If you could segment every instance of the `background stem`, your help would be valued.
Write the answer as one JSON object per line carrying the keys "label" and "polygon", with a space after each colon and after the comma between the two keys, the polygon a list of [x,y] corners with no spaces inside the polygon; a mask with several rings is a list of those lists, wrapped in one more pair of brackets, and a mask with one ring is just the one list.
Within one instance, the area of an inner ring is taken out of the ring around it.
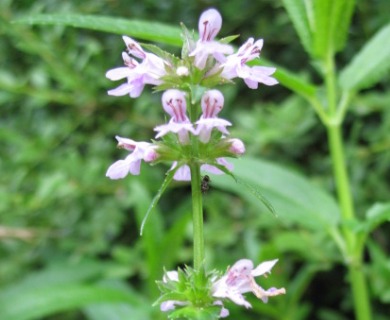
{"label": "background stem", "polygon": [[351,284],[355,310],[355,318],[358,320],[367,320],[371,319],[371,311],[369,299],[365,277],[362,268],[362,246],[357,246],[357,235],[347,226],[345,222],[355,219],[355,215],[354,210],[348,175],[345,163],[342,137],[340,129],[340,124],[327,125],[330,151],[333,165],[333,169],[342,218],[343,218],[343,233],[347,246],[347,253],[346,262],[348,267],[349,279]]}
{"label": "background stem", "polygon": [[330,49],[325,60],[325,81],[327,93],[329,122],[324,123],[327,129],[331,157],[332,159],[333,171],[342,218],[342,231],[346,244],[345,261],[347,265],[349,278],[353,296],[355,315],[356,320],[371,320],[371,310],[365,277],[362,268],[363,263],[362,254],[364,246],[359,246],[356,233],[349,227],[347,223],[355,220],[355,215],[353,199],[351,191],[349,178],[345,160],[342,132],[341,131],[344,115],[347,109],[349,98],[349,94],[343,96],[342,102],[338,111],[336,102],[338,98],[337,91],[334,57],[334,52]]}

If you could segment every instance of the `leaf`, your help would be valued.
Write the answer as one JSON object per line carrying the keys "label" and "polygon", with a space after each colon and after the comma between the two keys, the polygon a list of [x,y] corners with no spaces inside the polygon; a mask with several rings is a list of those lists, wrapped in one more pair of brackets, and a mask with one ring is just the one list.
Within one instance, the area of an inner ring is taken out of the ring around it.
{"label": "leaf", "polygon": [[319,58],[326,59],[327,55],[332,54],[344,48],[348,33],[351,19],[355,4],[355,0],[317,0],[313,2],[314,16],[313,45],[313,56]]}
{"label": "leaf", "polygon": [[[265,161],[254,159],[246,158],[237,160],[229,160],[235,164],[234,174],[242,180],[257,187],[275,209],[281,221],[287,224],[294,224],[314,230],[320,230],[332,228],[338,224],[340,219],[340,213],[337,205],[333,198],[325,192],[300,175],[287,169]],[[226,176],[214,176],[212,177],[213,184],[224,190],[228,190],[241,195],[257,207],[259,202],[253,196],[240,186]]]}
{"label": "leaf", "polygon": [[77,263],[77,264],[60,261],[56,262],[43,271],[32,273],[20,282],[14,284],[8,288],[3,289],[0,293],[0,301],[9,299],[13,296],[17,297],[21,294],[28,288],[32,288],[46,286],[57,286],[91,280],[101,276],[104,272],[108,270],[109,266],[101,262],[90,260]]}
{"label": "leaf", "polygon": [[258,65],[272,67],[276,67],[276,71],[273,76],[284,86],[294,92],[309,100],[315,98],[318,90],[317,87],[300,76],[293,73],[282,67],[278,66],[270,61],[263,59],[257,59],[251,62],[250,65]]}
{"label": "leaf", "polygon": [[309,18],[309,12],[310,14],[309,8],[305,6],[305,0],[282,0],[284,6],[290,18],[303,46],[308,53],[311,54],[312,48],[312,37]]}
{"label": "leaf", "polygon": [[260,190],[253,185],[242,179],[238,178],[230,171],[224,166],[219,164],[216,162],[212,164],[212,165],[216,167],[222,171],[227,175],[231,177],[235,180],[236,183],[243,185],[246,189],[248,191],[259,200],[263,203],[263,204],[270,212],[276,216],[276,214],[275,210],[272,205],[268,200],[260,191]]}
{"label": "leaf", "polygon": [[79,28],[89,29],[124,35],[128,35],[140,39],[159,42],[176,46],[182,46],[182,41],[180,37],[180,29],[175,27],[156,22],[136,20],[129,20],[121,18],[92,15],[70,14],[38,14],[36,15],[31,15],[19,18],[13,21],[15,23],[38,25],[64,25]]}
{"label": "leaf", "polygon": [[317,0],[313,2],[314,16],[315,27],[313,33],[313,56],[319,58],[325,58],[327,54],[331,51],[332,47],[332,34],[333,4],[338,1],[328,0]]}
{"label": "leaf", "polygon": [[388,42],[390,38],[390,24],[388,24],[379,31],[373,37],[361,50],[353,59],[351,63],[344,68],[341,73],[339,79],[339,83],[344,90],[352,90],[356,91],[370,87],[377,83],[390,68],[390,46]]}
{"label": "leaf", "polygon": [[145,224],[148,217],[150,213],[154,208],[157,204],[162,195],[172,180],[174,175],[176,171],[180,166],[179,163],[176,168],[176,170],[171,170],[167,172],[166,177],[163,182],[158,192],[154,198],[153,199],[149,207],[141,224],[140,231],[140,235],[142,235]]}
{"label": "leaf", "polygon": [[110,280],[105,282],[101,284],[106,287],[121,289],[133,295],[137,302],[131,303],[104,303],[90,304],[83,308],[83,313],[87,314],[87,319],[94,320],[105,320],[109,319],[122,320],[128,320],[130,314],[132,319],[140,319],[144,320],[155,319],[151,314],[151,304],[143,299],[143,297],[136,295],[134,291],[124,282],[115,280]]}
{"label": "leaf", "polygon": [[0,307],[2,319],[15,320],[20,320],[39,319],[52,314],[69,310],[75,310],[92,303],[111,302],[119,302],[131,304],[141,304],[134,294],[121,290],[95,285],[90,285],[75,283],[73,284],[67,284],[48,286],[26,286],[22,292],[15,296],[5,294],[0,301]]}
{"label": "leaf", "polygon": [[375,229],[380,225],[385,222],[390,222],[390,203],[376,203],[367,211],[365,223],[366,228],[365,228],[367,233],[369,233]]}
{"label": "leaf", "polygon": [[346,41],[348,37],[348,33],[351,21],[352,15],[354,11],[355,7],[355,0],[339,0],[334,2],[334,7],[332,16],[333,16],[332,32],[333,38],[333,46],[336,52],[341,51],[345,46]]}

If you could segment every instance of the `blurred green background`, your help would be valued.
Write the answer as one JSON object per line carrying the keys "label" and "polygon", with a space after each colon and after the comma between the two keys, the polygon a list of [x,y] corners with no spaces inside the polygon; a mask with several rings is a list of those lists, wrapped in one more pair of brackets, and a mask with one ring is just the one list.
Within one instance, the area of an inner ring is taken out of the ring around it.
{"label": "blurred green background", "polygon": [[[25,317],[4,320],[27,319],[165,319],[151,303],[159,296],[154,280],[160,279],[164,270],[191,263],[191,210],[189,185],[176,183],[167,190],[147,224],[143,236],[139,236],[140,223],[168,168],[163,165],[152,167],[143,164],[141,176],[112,181],[105,177],[105,171],[114,160],[126,157],[126,152],[116,149],[115,134],[144,142],[153,138],[153,128],[164,119],[159,93],[153,94],[148,87],[139,99],[107,96],[106,91],[119,85],[104,78],[106,70],[122,65],[123,40],[118,35],[61,26],[33,26],[11,23],[15,19],[40,13],[81,13],[155,21],[177,26],[183,21],[188,28],[197,29],[198,16],[210,5],[219,9],[225,21],[220,35],[241,34],[236,46],[251,36],[266,40],[262,55],[273,63],[319,82],[315,64],[311,64],[280,1],[269,0],[255,1],[127,1],[117,0],[55,1],[48,0],[28,1],[2,0],[0,4],[0,254],[0,320],[5,301],[26,312]],[[323,230],[309,226],[309,220],[275,218],[258,202],[241,197],[233,180],[212,178],[211,187],[204,200],[206,218],[205,234],[207,267],[224,269],[238,259],[246,257],[258,262],[265,259],[281,259],[270,277],[260,284],[267,286],[286,287],[288,295],[276,298],[266,305],[251,297],[252,310],[231,309],[232,319],[352,319],[350,293],[340,255]],[[222,116],[235,124],[230,134],[243,140],[248,148],[246,157],[271,161],[287,170],[307,177],[310,182],[332,194],[334,190],[325,132],[308,103],[281,86],[249,90],[241,83],[225,88],[225,108]],[[390,104],[389,83],[387,76],[381,83],[357,96],[347,117],[344,134],[355,203],[361,217],[372,203],[390,201]],[[390,298],[389,223],[372,233],[367,254],[367,271],[376,319],[386,319]],[[337,57],[339,66],[344,66],[372,35],[389,20],[390,4],[388,0],[358,1],[346,50]],[[55,314],[43,317],[28,314],[38,300]],[[118,302],[118,292],[126,292],[129,303]],[[281,181],[281,187],[295,189],[288,181]],[[164,45],[164,49],[176,52],[180,50]],[[81,307],[71,307],[78,301],[84,301]]]}

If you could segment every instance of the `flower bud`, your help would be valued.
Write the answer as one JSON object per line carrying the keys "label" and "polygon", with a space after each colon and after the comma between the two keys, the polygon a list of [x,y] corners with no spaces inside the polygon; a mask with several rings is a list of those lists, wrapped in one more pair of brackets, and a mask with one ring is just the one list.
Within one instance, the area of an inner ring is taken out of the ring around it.
{"label": "flower bud", "polygon": [[189,75],[189,71],[187,67],[183,66],[179,66],[176,70],[176,74],[180,77],[184,76],[188,76]]}
{"label": "flower bud", "polygon": [[230,139],[229,141],[231,144],[229,150],[231,152],[237,155],[241,155],[245,153],[245,146],[243,142],[239,139],[233,138],[235,139]]}
{"label": "flower bud", "polygon": [[158,159],[159,158],[159,154],[156,151],[156,147],[154,146],[149,148],[145,151],[143,160],[148,163],[148,162],[152,162]]}

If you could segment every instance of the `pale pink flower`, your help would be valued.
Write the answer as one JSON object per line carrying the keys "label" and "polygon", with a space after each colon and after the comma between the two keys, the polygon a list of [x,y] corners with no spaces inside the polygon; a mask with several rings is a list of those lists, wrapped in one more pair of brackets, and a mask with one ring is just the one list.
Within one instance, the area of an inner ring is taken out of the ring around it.
{"label": "pale pink flower", "polygon": [[183,145],[189,143],[189,132],[194,133],[193,126],[190,121],[186,114],[186,102],[185,93],[181,91],[174,89],[169,90],[165,91],[162,97],[162,104],[164,109],[171,117],[170,121],[166,124],[158,126],[153,129],[159,133],[155,136],[157,138],[161,137],[171,132],[178,134],[179,140]]}
{"label": "pale pink flower", "polygon": [[263,275],[266,276],[271,270],[273,266],[277,263],[278,259],[264,262],[260,264],[255,268],[252,261],[248,259],[241,259],[234,264],[227,272],[224,276],[213,283],[213,296],[217,298],[227,298],[229,299],[238,305],[242,305],[249,309],[252,305],[247,301],[243,295],[244,293],[251,292],[265,303],[268,301],[268,297],[274,296],[287,293],[284,288],[276,289],[278,288],[271,288],[267,290],[264,289],[255,282],[255,277]]}
{"label": "pale pink flower", "polygon": [[208,90],[202,97],[201,103],[202,113],[200,119],[196,122],[197,126],[195,133],[199,136],[199,140],[204,143],[207,143],[210,139],[211,133],[214,128],[217,128],[221,132],[226,135],[230,134],[226,128],[232,124],[228,121],[217,117],[218,113],[222,110],[224,102],[224,98],[221,92],[217,90]]}
{"label": "pale pink flower", "polygon": [[[144,88],[145,84],[158,85],[162,83],[161,77],[166,74],[165,69],[166,61],[152,53],[145,52],[139,44],[129,37],[123,35],[123,40],[125,41],[129,54],[125,52],[121,53],[126,67],[122,67],[111,69],[106,73],[106,77],[112,80],[118,80],[127,78],[127,82],[112,90],[107,91],[109,95],[120,96],[128,94],[133,98],[139,97]],[[141,64],[135,59],[130,56],[131,55],[140,60]]]}
{"label": "pale pink flower", "polygon": [[201,14],[198,24],[199,35],[199,39],[196,44],[195,49],[188,56],[195,56],[195,66],[201,70],[205,68],[208,57],[211,55],[218,61],[220,62],[224,60],[224,54],[230,54],[233,52],[233,48],[229,45],[214,41],[214,39],[220,30],[222,25],[222,18],[219,12],[215,9],[209,9]]}
{"label": "pale pink flower", "polygon": [[237,77],[242,78],[249,88],[254,89],[258,89],[258,82],[270,86],[277,84],[279,82],[274,78],[270,76],[275,72],[276,68],[256,66],[250,67],[246,65],[247,62],[259,57],[261,49],[263,45],[263,40],[259,39],[255,43],[253,38],[249,38],[246,43],[243,44],[236,53],[226,57],[225,61],[221,65],[222,69],[221,77],[230,80]]}
{"label": "pale pink flower", "polygon": [[118,147],[125,149],[132,152],[123,160],[119,160],[112,164],[108,169],[106,173],[106,176],[113,180],[125,178],[129,173],[133,175],[139,175],[140,171],[141,162],[144,158],[147,153],[150,161],[157,159],[157,155],[155,151],[155,147],[153,144],[146,142],[137,142],[133,140],[116,136],[118,143]]}

